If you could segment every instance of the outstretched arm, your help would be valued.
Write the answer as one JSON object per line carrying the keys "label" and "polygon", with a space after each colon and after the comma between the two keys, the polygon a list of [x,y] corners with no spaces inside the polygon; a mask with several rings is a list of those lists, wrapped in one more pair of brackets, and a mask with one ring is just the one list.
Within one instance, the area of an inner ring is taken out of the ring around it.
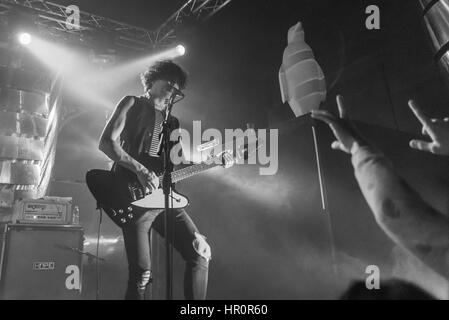
{"label": "outstretched arm", "polygon": [[352,156],[352,162],[355,171],[355,175],[361,190],[379,225],[393,241],[407,249],[429,266],[442,275],[449,279],[449,218],[433,208],[422,199],[420,195],[407,184],[394,170],[390,162],[381,154],[372,148],[366,146],[358,149]]}
{"label": "outstretched arm", "polygon": [[418,193],[411,188],[394,170],[391,164],[384,155],[368,145],[353,128],[349,121],[344,120],[344,108],[342,98],[337,96],[337,101],[341,117],[338,118],[325,111],[316,111],[312,113],[312,117],[324,121],[329,125],[337,139],[332,145],[333,148],[341,150],[352,155],[352,162],[355,171],[355,175],[361,190],[379,225],[393,241],[407,249],[436,271],[449,279],[449,218],[434,209],[423,200]]}

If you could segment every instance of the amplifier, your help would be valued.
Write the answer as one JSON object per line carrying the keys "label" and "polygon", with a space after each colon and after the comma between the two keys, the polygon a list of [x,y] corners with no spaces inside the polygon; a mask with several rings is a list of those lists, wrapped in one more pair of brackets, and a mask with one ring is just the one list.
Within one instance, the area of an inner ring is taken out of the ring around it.
{"label": "amplifier", "polygon": [[35,299],[40,300],[81,299],[82,277],[83,228],[74,226],[23,224],[0,224],[0,299]]}
{"label": "amplifier", "polygon": [[45,197],[40,199],[24,199],[19,201],[15,204],[13,217],[13,221],[17,221],[19,223],[56,224],[66,225],[67,224],[71,224],[72,220],[72,197]]}

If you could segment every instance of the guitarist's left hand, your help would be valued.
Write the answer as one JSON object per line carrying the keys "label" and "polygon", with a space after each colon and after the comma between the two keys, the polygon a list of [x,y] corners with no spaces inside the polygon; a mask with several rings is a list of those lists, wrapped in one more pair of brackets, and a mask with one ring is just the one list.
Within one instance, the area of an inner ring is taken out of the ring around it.
{"label": "guitarist's left hand", "polygon": [[222,160],[222,164],[225,169],[232,167],[234,165],[235,161],[234,157],[232,155],[232,151],[228,150],[224,150],[220,155]]}

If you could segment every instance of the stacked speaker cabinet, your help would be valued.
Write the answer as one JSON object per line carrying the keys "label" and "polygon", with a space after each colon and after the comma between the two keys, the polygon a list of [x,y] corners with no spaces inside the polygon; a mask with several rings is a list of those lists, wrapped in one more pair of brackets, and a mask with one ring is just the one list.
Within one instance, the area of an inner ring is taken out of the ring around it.
{"label": "stacked speaker cabinet", "polygon": [[82,271],[83,228],[75,226],[67,226],[15,224],[1,224],[0,235],[0,299],[37,299],[42,300],[77,299],[81,299]]}
{"label": "stacked speaker cabinet", "polygon": [[30,71],[25,68],[17,68],[0,65],[0,205],[0,221],[5,222],[10,221],[9,216],[11,214],[14,201],[21,199],[34,199],[44,196],[47,192],[54,163],[58,131],[59,109],[59,98],[61,83],[57,77],[41,72]]}

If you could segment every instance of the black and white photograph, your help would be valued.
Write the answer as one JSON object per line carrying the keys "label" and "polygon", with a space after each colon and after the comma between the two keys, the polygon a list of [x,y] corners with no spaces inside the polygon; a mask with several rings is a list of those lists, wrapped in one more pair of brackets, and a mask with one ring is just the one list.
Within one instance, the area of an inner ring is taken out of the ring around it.
{"label": "black and white photograph", "polygon": [[140,300],[143,308],[165,310],[169,319],[223,318],[280,319],[280,302],[288,302],[284,308],[294,310],[307,300],[449,300],[449,0],[0,0],[0,302],[8,300]]}

